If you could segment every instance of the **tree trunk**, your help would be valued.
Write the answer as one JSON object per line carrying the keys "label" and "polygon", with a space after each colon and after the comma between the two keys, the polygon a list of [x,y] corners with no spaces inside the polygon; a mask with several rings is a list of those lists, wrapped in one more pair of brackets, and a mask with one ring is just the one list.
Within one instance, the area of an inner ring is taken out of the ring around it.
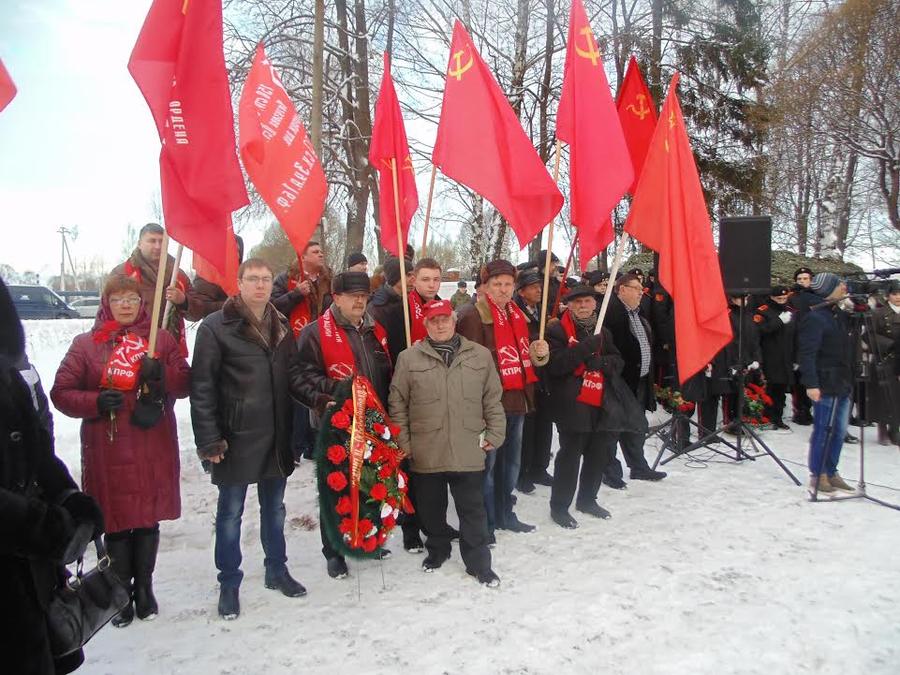
{"label": "tree trunk", "polygon": [[[544,51],[544,69],[540,86],[539,103],[539,144],[538,151],[543,163],[547,165],[551,157],[551,150],[554,146],[554,136],[549,133],[549,109],[551,97],[552,60],[554,49],[554,33],[556,21],[555,0],[545,0],[546,20]],[[541,237],[536,237],[528,246],[528,256],[530,260],[537,260],[541,249]]]}
{"label": "tree trunk", "polygon": [[[314,33],[313,37],[312,82],[312,96],[310,116],[310,136],[315,151],[321,162],[323,161],[322,142],[323,98],[324,17],[325,13],[324,0],[315,0]],[[327,253],[323,228],[324,224],[324,214],[318,223],[313,236],[313,240],[318,241],[323,250],[323,253]]]}

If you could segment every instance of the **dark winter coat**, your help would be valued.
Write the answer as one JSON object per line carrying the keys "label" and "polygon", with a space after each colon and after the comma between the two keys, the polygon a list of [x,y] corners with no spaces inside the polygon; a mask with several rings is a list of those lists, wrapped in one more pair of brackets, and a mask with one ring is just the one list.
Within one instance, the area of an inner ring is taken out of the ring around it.
{"label": "dark winter coat", "polygon": [[670,374],[671,369],[675,367],[676,357],[675,350],[676,344],[674,310],[674,304],[670,295],[665,291],[661,285],[657,284],[655,288],[650,295],[649,305],[647,309],[647,317],[655,338],[652,344],[654,362],[657,369],[664,369],[664,375]]}
{"label": "dark winter coat", "polygon": [[313,288],[312,292],[307,296],[302,295],[298,289],[289,290],[291,270],[278,274],[274,280],[271,301],[274,306],[280,313],[289,318],[295,307],[302,302],[306,301],[310,302],[310,322],[314,321],[332,304],[331,287],[331,278],[326,269],[320,272],[316,281],[311,281]]}
{"label": "dark winter coat", "polygon": [[760,334],[756,323],[753,318],[753,311],[748,307],[744,307],[743,320],[741,322],[741,312],[738,306],[729,303],[730,320],[733,336],[731,340],[724,349],[725,360],[728,366],[748,365],[755,361],[761,365],[763,360],[760,344]]}
{"label": "dark winter coat", "polygon": [[[809,310],[805,313],[798,326],[798,359],[801,383],[807,389],[818,388],[823,395],[847,396],[852,391],[851,348],[847,314],[832,305]],[[822,303],[822,299],[809,292],[803,293]]]}
{"label": "dark winter coat", "polygon": [[229,296],[223,288],[197,275],[194,280],[193,284],[195,300],[199,309],[200,318],[204,318],[212,313],[221,309]]}
{"label": "dark winter coat", "polygon": [[900,315],[886,305],[874,311],[873,316],[877,349],[872,351],[881,358],[873,367],[873,379],[866,385],[867,420],[885,424],[900,424],[900,383],[895,372],[900,364],[900,353],[895,352],[898,339],[900,339]]}
{"label": "dark winter coat", "polygon": [[[793,380],[793,364],[795,360],[795,346],[796,312],[788,304],[782,305],[770,301],[759,306],[753,314],[753,321],[759,331],[763,371],[768,382],[774,384],[790,384]],[[779,317],[784,312],[790,312],[791,320],[785,324]]]}
{"label": "dark winter coat", "polygon": [[[499,365],[493,327],[493,317],[486,300],[480,299],[474,303],[465,305],[458,311],[457,333],[487,348],[491,353],[496,368],[499,374]],[[526,414],[535,410],[534,384],[528,384],[521,390],[503,390],[502,401],[504,409],[507,414],[520,415]]]}
{"label": "dark winter coat", "polygon": [[222,461],[212,465],[212,482],[217,485],[253,484],[267,478],[287,477],[293,472],[294,466],[291,444],[293,410],[291,397],[298,387],[298,371],[295,363],[296,347],[286,320],[270,305],[268,309],[270,334],[264,340],[237,308],[235,298],[230,298],[221,309],[205,318],[197,332],[192,365],[191,416],[196,446],[200,452],[225,440],[228,446]]}
{"label": "dark winter coat", "polygon": [[[315,428],[319,428],[319,418],[323,414],[328,403],[334,400],[334,393],[340,381],[327,376],[321,344],[319,325],[317,321],[309,324],[302,330],[298,339],[295,362],[298,369],[299,383],[296,396],[301,403],[313,412],[312,423]],[[333,303],[331,308],[335,321],[346,333],[355,361],[356,372],[368,378],[382,403],[386,406],[392,372],[391,361],[375,334],[374,321],[369,314],[364,315],[363,324],[357,328],[349,324]]]}
{"label": "dark winter coat", "polygon": [[401,296],[392,287],[385,284],[378,288],[371,297],[367,309],[368,313],[384,328],[387,334],[388,348],[392,363],[397,363],[399,353],[407,348],[404,323],[403,305]]}
{"label": "dark winter coat", "polygon": [[[604,328],[601,336],[585,330],[576,323],[576,343],[570,343],[561,322],[554,322],[547,330],[546,336],[550,347],[550,362],[543,368],[549,392],[548,402],[551,417],[561,432],[628,431],[646,431],[647,425],[643,408],[637,401],[621,376],[624,363],[608,330]],[[602,404],[600,408],[577,401],[584,380],[573,372],[582,365],[591,370],[601,370],[604,376],[604,392]],[[599,346],[600,354],[595,354]]]}
{"label": "dark winter coat", "polygon": [[[131,424],[130,417],[136,402],[136,389],[124,392],[125,402],[116,412],[113,437],[110,441],[110,418],[108,414],[99,415],[97,407],[101,378],[114,346],[113,335],[107,342],[95,343],[94,334],[112,316],[108,303],[104,299],[92,331],[77,336],[60,364],[50,396],[57,410],[70,417],[81,418],[82,482],[84,491],[98,501],[106,519],[107,532],[155,526],[159,521],[178,519],[181,513],[179,449],[174,404],[176,399],[187,397],[190,385],[190,369],[173,337],[164,329],[157,333],[156,354],[164,369],[165,405],[163,417],[149,430]],[[151,319],[143,308],[135,323],[127,330],[147,339]]]}
{"label": "dark winter coat", "polygon": [[[637,392],[640,379],[641,353],[639,340],[632,333],[626,308],[617,295],[613,294],[608,305],[607,314],[603,324],[610,332],[616,347],[624,360],[622,375],[626,383],[633,393]],[[646,389],[646,397],[640,403],[647,410],[652,411],[656,409],[656,400],[652,385],[654,369],[652,354],[654,339],[652,328],[644,316],[640,316],[640,320],[647,334],[651,347],[651,358],[648,385]]]}

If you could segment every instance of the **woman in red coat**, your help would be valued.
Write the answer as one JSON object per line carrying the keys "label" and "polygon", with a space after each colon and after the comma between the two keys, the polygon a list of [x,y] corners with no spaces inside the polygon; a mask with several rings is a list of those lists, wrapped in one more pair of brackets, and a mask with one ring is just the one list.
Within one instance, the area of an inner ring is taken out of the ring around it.
{"label": "woman in red coat", "polygon": [[[76,336],[59,368],[50,396],[56,408],[65,415],[83,419],[81,430],[83,491],[98,500],[106,520],[106,541],[115,573],[132,586],[133,602],[112,621],[117,626],[128,626],[136,613],[140,619],[154,619],[159,610],[151,587],[159,541],[159,521],[180,518],[180,468],[176,421],[173,408],[175,399],[189,395],[190,369],[173,337],[163,329],[158,332],[155,359],[147,355],[150,318],[142,302],[137,281],[119,274],[109,278],[103,291],[101,308],[92,331]],[[139,417],[133,417],[139,393],[149,407],[139,406]]]}

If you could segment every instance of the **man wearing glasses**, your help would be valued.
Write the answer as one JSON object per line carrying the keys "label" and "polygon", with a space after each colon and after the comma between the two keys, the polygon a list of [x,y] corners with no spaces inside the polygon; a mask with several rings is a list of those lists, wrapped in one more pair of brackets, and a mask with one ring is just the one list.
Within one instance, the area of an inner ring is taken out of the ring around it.
{"label": "man wearing glasses", "polygon": [[248,485],[256,484],[260,506],[260,536],[265,556],[265,586],[289,597],[305,596],[307,590],[289,575],[286,565],[284,492],[287,478],[294,469],[291,440],[293,414],[291,397],[297,388],[299,372],[295,362],[296,346],[287,320],[270,302],[273,284],[273,271],[262,259],[252,258],[242,263],[238,271],[239,293],[226,301],[222,309],[206,317],[198,330],[192,367],[191,414],[198,455],[212,464],[212,481],[219,489],[216,518],[215,555],[220,591],[218,611],[224,620],[236,619],[240,612],[238,591],[242,580],[241,561],[241,522]]}
{"label": "man wearing glasses", "polygon": [[[616,346],[625,361],[622,376],[641,407],[645,410],[655,410],[656,404],[651,376],[652,370],[652,333],[648,321],[640,314],[639,309],[643,293],[643,285],[638,275],[629,273],[621,276],[616,281],[604,325],[611,332]],[[632,480],[662,480],[668,474],[650,469],[643,452],[644,435],[639,432],[622,432],[619,440]],[[614,456],[604,472],[604,482],[616,489],[626,488],[621,463]]]}

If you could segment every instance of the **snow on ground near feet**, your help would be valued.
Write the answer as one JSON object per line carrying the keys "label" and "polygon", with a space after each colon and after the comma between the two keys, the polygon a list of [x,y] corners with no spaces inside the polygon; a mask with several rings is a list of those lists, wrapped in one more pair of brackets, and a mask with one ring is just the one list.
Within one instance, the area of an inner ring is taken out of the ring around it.
{"label": "snow on ground near feet", "polygon": [[[492,564],[503,582],[499,590],[485,589],[465,574],[456,545],[451,560],[430,576],[421,572],[422,555],[405,554],[399,530],[389,544],[395,555],[384,563],[349,561],[351,577],[337,582],[327,577],[318,530],[305,530],[302,518],[317,518],[312,462],[304,462],[289,480],[286,498],[289,569],[310,590],[306,598],[290,599],[264,587],[256,499],[252,487],[248,494],[243,534],[244,570],[240,619],[226,623],[216,615],[218,591],[212,551],[216,491],[202,471],[194,451],[187,401],[176,405],[182,454],[183,517],[164,524],[154,588],[161,607],[159,619],[118,630],[108,625],[87,645],[84,673],[296,673],[300,672],[547,673],[898,673],[900,663],[900,513],[863,500],[812,504],[807,500],[805,458],[809,427],[794,427],[793,433],[763,432],[764,438],[804,484],[797,488],[768,457],[738,464],[701,450],[695,456],[711,457],[706,464],[677,459],[664,466],[670,477],[659,483],[628,481],[628,490],[601,489],[599,501],[614,517],[604,522],[572,510],[581,527],[570,532],[549,520],[549,488],[538,486],[534,495],[518,495],[518,516],[539,528],[532,534],[499,533]],[[57,366],[73,336],[91,324],[77,321],[25,321],[30,355],[49,389]],[[866,475],[870,494],[897,503],[900,493],[876,485],[900,487],[900,452],[874,444],[874,429],[866,429]],[[57,450],[75,476],[79,475],[78,422],[56,413]],[[859,445],[845,446],[841,474],[855,486],[859,468]],[[644,451],[652,463],[658,447],[650,441]]]}

